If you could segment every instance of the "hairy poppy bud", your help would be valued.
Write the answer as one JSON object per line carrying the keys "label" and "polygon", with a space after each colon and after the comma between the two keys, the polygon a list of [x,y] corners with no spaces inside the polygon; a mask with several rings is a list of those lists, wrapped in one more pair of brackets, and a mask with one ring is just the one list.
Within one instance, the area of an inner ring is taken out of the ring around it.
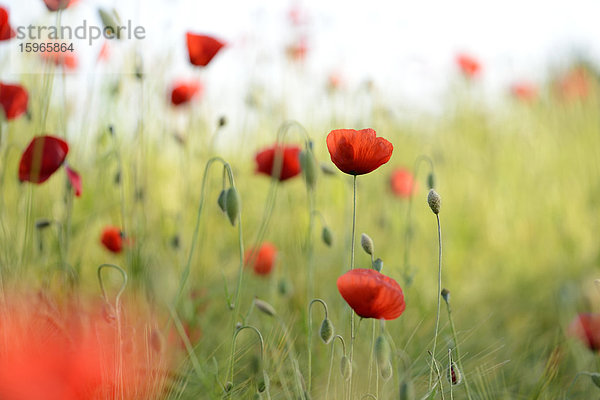
{"label": "hairy poppy bud", "polygon": [[331,247],[333,242],[333,236],[331,231],[328,227],[324,226],[322,232],[322,239],[325,244],[329,247]]}
{"label": "hairy poppy bud", "polygon": [[233,382],[229,381],[227,381],[224,387],[224,391],[227,393],[229,393],[233,388]]}
{"label": "hairy poppy bud", "polygon": [[440,210],[441,202],[441,198],[437,192],[433,189],[430,189],[427,199],[427,201],[430,207],[434,214],[439,214]]}
{"label": "hairy poppy bud", "polygon": [[224,189],[220,192],[218,199],[218,205],[222,212],[226,213],[227,211],[227,195],[228,191]]}
{"label": "hairy poppy bud", "polygon": [[457,385],[461,383],[462,381],[462,375],[456,363],[455,362],[451,362],[448,368],[447,377],[448,381],[453,385]]}
{"label": "hairy poppy bud", "polygon": [[347,381],[350,377],[352,373],[352,367],[350,362],[348,358],[344,355],[341,359],[341,365],[340,363],[341,373],[342,377]]}
{"label": "hairy poppy bud", "polygon": [[120,40],[120,30],[117,30],[116,27],[121,25],[120,19],[118,14],[117,14],[116,10],[109,11],[99,8],[98,11],[100,17],[105,29],[106,34],[111,37],[115,37]]}
{"label": "hairy poppy bud", "polygon": [[442,288],[441,295],[442,297],[447,304],[449,304],[450,298],[450,291],[448,289],[444,288],[443,290]]}
{"label": "hairy poppy bud", "polygon": [[415,398],[414,387],[411,380],[407,379],[406,379],[401,382],[399,392],[399,399],[402,400],[414,400]]}
{"label": "hairy poppy bud", "polygon": [[227,214],[232,226],[234,226],[239,216],[240,212],[240,198],[238,193],[235,187],[230,187],[227,192],[226,205]]}
{"label": "hairy poppy bud", "polygon": [[432,173],[430,173],[427,178],[427,182],[429,190],[430,189],[434,189],[435,185],[435,175]]}
{"label": "hairy poppy bud", "polygon": [[391,360],[391,350],[388,342],[384,335],[380,335],[376,340],[374,346],[375,357],[379,368],[381,370],[385,369]]}
{"label": "hairy poppy bud", "polygon": [[334,335],[334,327],[331,321],[327,318],[325,318],[322,323],[320,329],[320,336],[324,343],[327,344],[331,341]]}
{"label": "hairy poppy bud", "polygon": [[270,316],[275,316],[276,312],[272,305],[262,300],[254,298],[254,303],[257,309]]}
{"label": "hairy poppy bud", "polygon": [[299,153],[299,159],[302,172],[306,183],[309,188],[314,189],[317,180],[318,174],[318,165],[316,160],[314,156],[311,151],[304,150]]}
{"label": "hairy poppy bud", "polygon": [[377,259],[373,261],[372,265],[374,270],[378,271],[376,272],[381,272],[381,271],[383,267],[383,262],[381,258],[377,258]]}
{"label": "hairy poppy bud", "polygon": [[361,245],[363,249],[367,254],[372,255],[373,255],[374,251],[374,245],[373,241],[367,234],[363,233],[362,232],[361,239]]}
{"label": "hairy poppy bud", "polygon": [[383,379],[386,381],[391,378],[392,374],[393,376],[393,371],[392,367],[391,362],[388,362],[385,366],[384,368],[380,368],[380,373]]}

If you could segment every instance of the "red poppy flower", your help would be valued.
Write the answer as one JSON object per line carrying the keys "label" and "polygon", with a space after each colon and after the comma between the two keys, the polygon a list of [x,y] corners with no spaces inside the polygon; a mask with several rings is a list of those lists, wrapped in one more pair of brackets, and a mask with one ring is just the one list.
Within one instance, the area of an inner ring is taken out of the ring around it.
{"label": "red poppy flower", "polygon": [[245,254],[245,266],[251,266],[257,275],[268,275],[272,270],[275,263],[277,252],[276,247],[271,243],[265,242],[257,249],[249,249]]}
{"label": "red poppy flower", "polygon": [[292,60],[300,62],[305,59],[308,52],[308,47],[306,38],[300,38],[295,42],[289,45],[286,50],[287,56]]}
{"label": "red poppy flower", "polygon": [[26,181],[38,184],[45,182],[63,163],[69,150],[68,145],[64,140],[53,136],[36,136],[30,143],[22,155],[19,166],[19,179],[21,182]]}
{"label": "red poppy flower", "polygon": [[171,90],[171,101],[174,106],[178,106],[188,102],[195,96],[200,94],[202,90],[202,86],[199,82],[193,81],[183,82],[175,84]]}
{"label": "red poppy flower", "polygon": [[582,341],[590,350],[595,352],[600,350],[600,314],[582,313],[577,315],[568,327],[568,333],[572,336],[576,337]]}
{"label": "red poppy flower", "polygon": [[360,175],[368,173],[388,162],[392,154],[393,146],[390,142],[383,138],[376,136],[376,132],[372,129],[355,130],[351,129],[339,129],[330,131],[327,137],[327,145],[332,161],[341,171],[351,175]]}
{"label": "red poppy flower", "polygon": [[10,24],[8,11],[3,7],[0,6],[0,41],[5,41],[10,39],[14,37],[16,33]]}
{"label": "red poppy flower", "polygon": [[462,53],[457,55],[456,61],[464,76],[468,78],[473,78],[480,74],[482,67],[478,60],[471,56],[467,54]]}
{"label": "red poppy flower", "polygon": [[416,188],[416,183],[411,172],[407,169],[403,168],[399,168],[394,170],[390,178],[390,186],[392,191],[396,196],[406,198],[410,197]]}
{"label": "red poppy flower", "polygon": [[402,289],[396,281],[372,269],[353,269],[340,276],[337,281],[337,286],[340,293],[349,306],[362,318],[370,318],[391,320],[400,316],[405,309],[405,303]]}
{"label": "red poppy flower", "polygon": [[187,31],[186,37],[190,63],[197,66],[207,66],[210,62],[225,45],[225,43],[215,38],[209,36],[196,34]]}
{"label": "red poppy flower", "polygon": [[110,251],[114,253],[120,253],[123,248],[123,235],[122,231],[118,228],[113,226],[106,226],[102,232],[101,237],[101,243]]}
{"label": "red poppy flower", "polygon": [[105,62],[109,60],[111,52],[110,47],[108,40],[103,43],[103,44],[98,54],[97,59],[99,61],[105,61]]}
{"label": "red poppy flower", "polygon": [[257,165],[256,172],[271,176],[272,176],[274,166],[276,169],[279,165],[274,162],[281,157],[281,170],[279,176],[279,181],[284,181],[300,174],[301,170],[299,155],[301,149],[297,146],[280,146],[276,147],[275,145],[261,151],[256,154],[255,159]]}
{"label": "red poppy flower", "polygon": [[27,111],[28,103],[28,93],[21,85],[4,84],[0,82],[0,104],[4,110],[4,113],[7,120],[15,119]]}
{"label": "red poppy flower", "polygon": [[72,187],[74,188],[76,197],[80,197],[82,192],[82,183],[80,175],[74,170],[67,165],[66,167],[65,165],[65,170],[67,174],[67,176]]}
{"label": "red poppy flower", "polygon": [[45,4],[49,11],[56,11],[65,9],[69,7],[77,2],[77,0],[43,0]]}
{"label": "red poppy flower", "polygon": [[560,96],[564,99],[569,101],[586,98],[589,94],[590,90],[590,76],[584,67],[576,67],[567,72],[558,82],[558,91]]}
{"label": "red poppy flower", "polygon": [[75,70],[78,65],[78,60],[76,54],[68,50],[66,51],[47,51],[41,54],[43,61],[50,62],[57,66],[61,66],[68,70]]}
{"label": "red poppy flower", "polygon": [[532,84],[525,82],[520,83],[516,83],[511,86],[511,94],[517,99],[524,101],[533,101],[537,96],[537,88]]}

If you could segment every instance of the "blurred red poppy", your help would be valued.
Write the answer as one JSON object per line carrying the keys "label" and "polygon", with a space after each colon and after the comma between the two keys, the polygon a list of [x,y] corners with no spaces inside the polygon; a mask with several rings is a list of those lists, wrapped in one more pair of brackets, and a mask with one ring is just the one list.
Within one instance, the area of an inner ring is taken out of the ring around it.
{"label": "blurred red poppy", "polygon": [[111,52],[110,47],[108,40],[103,43],[101,48],[98,54],[97,59],[99,61],[105,61],[105,62],[109,60]]}
{"label": "blurred red poppy", "polygon": [[200,82],[194,81],[185,82],[177,83],[172,87],[171,92],[171,101],[174,106],[178,106],[187,103],[191,100],[197,95],[201,94],[202,90],[202,86]]}
{"label": "blurred red poppy", "polygon": [[245,266],[251,266],[257,275],[268,275],[272,270],[274,266],[277,253],[276,247],[271,243],[265,242],[257,249],[255,248],[247,250],[245,254]]}
{"label": "blurred red poppy", "polygon": [[0,41],[5,41],[15,37],[16,33],[10,24],[8,11],[4,7],[0,6]]}
{"label": "blurred red poppy", "polygon": [[36,136],[30,143],[23,153],[19,165],[19,179],[21,182],[26,181],[38,184],[45,182],[63,163],[69,150],[68,144],[62,139],[52,136]]}
{"label": "blurred red poppy", "polygon": [[296,41],[288,46],[286,49],[286,53],[289,58],[294,61],[298,61],[299,62],[305,59],[308,52],[308,47],[306,38],[302,37]]}
{"label": "blurred red poppy", "polygon": [[210,62],[225,45],[225,43],[215,38],[209,36],[191,33],[187,31],[186,36],[190,63],[197,66],[207,66]]}
{"label": "blurred red poppy", "polygon": [[393,145],[384,138],[376,136],[376,132],[372,129],[355,130],[351,129],[339,129],[330,131],[327,137],[327,145],[332,161],[341,171],[351,175],[361,175],[371,172],[389,161],[393,150]]}
{"label": "blurred red poppy", "polygon": [[595,352],[600,350],[600,314],[582,313],[575,317],[568,327],[568,331],[569,335],[576,337],[582,341],[590,350]]}
{"label": "blurred red poppy", "polygon": [[564,99],[569,101],[586,98],[589,94],[590,90],[591,79],[586,69],[582,67],[575,67],[568,71],[565,75],[560,78],[557,88],[560,96]]}
{"label": "blurred red poppy", "polygon": [[399,197],[406,198],[410,197],[416,188],[416,183],[411,172],[405,168],[396,168],[392,173],[390,180],[390,186],[393,193],[394,194]]}
{"label": "blurred red poppy", "polygon": [[103,229],[101,236],[101,243],[110,251],[114,253],[120,253],[123,248],[123,239],[124,235],[120,229],[116,227],[112,226],[108,226]]}
{"label": "blurred red poppy", "polygon": [[75,53],[67,50],[68,51],[48,51],[41,53],[42,59],[46,62],[52,63],[57,66],[61,66],[68,70],[75,70],[78,66],[78,61],[77,57]]}
{"label": "blurred red poppy", "polygon": [[511,86],[511,94],[517,99],[524,101],[532,101],[536,99],[537,95],[537,88],[533,84],[525,82],[516,83]]}
{"label": "blurred red poppy", "polygon": [[76,197],[80,197],[82,192],[82,183],[80,175],[74,170],[67,165],[66,164],[65,169],[68,178],[71,185],[75,191],[75,195]]}
{"label": "blurred red poppy", "polygon": [[57,11],[65,9],[71,6],[77,2],[79,0],[43,0],[45,4],[49,11]]}
{"label": "blurred red poppy", "polygon": [[368,318],[392,320],[400,316],[405,309],[405,303],[403,293],[401,288],[395,280],[380,273],[372,269],[353,269],[340,276],[337,281],[337,286],[340,293],[349,306],[362,318]]}
{"label": "blurred red poppy", "polygon": [[4,114],[7,120],[15,119],[27,111],[28,103],[28,93],[21,85],[5,84],[0,82],[0,104],[4,110]]}
{"label": "blurred red poppy", "polygon": [[464,76],[468,78],[473,78],[480,74],[482,67],[478,60],[473,57],[465,53],[461,53],[456,56],[456,61]]}
{"label": "blurred red poppy", "polygon": [[256,154],[255,159],[257,165],[256,172],[271,176],[273,173],[273,168],[277,168],[280,166],[274,162],[281,162],[281,169],[279,175],[279,181],[284,181],[300,174],[301,172],[301,168],[299,159],[300,147],[292,145],[286,146],[275,146],[275,145],[261,151]]}

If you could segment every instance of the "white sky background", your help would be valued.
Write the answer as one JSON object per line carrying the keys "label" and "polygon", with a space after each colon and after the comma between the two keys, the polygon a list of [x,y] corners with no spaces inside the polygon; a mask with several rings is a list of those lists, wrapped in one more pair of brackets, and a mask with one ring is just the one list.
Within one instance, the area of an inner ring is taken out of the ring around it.
{"label": "white sky background", "polygon": [[[351,2],[347,0],[292,1],[270,0],[246,1],[217,0],[211,1],[185,0],[81,0],[76,8],[67,10],[76,21],[85,18],[98,24],[97,7],[116,8],[124,22],[130,19],[146,28],[147,37],[142,44],[147,67],[151,72],[156,68],[167,81],[183,76],[200,76],[207,87],[207,98],[214,96],[215,103],[228,104],[227,95],[240,97],[239,87],[247,88],[249,79],[256,79],[276,92],[291,84],[283,55],[284,48],[293,38],[287,14],[294,3],[307,13],[308,24],[304,30],[308,37],[309,52],[302,78],[322,88],[330,72],[339,71],[350,89],[371,78],[384,94],[425,107],[445,91],[457,74],[454,58],[457,52],[464,51],[477,57],[483,63],[482,86],[487,93],[500,93],[511,83],[518,80],[541,82],[550,67],[556,67],[569,60],[576,50],[594,60],[600,60],[600,0],[515,0],[493,1],[471,0],[432,0]],[[184,36],[187,30],[213,35],[226,41],[231,45],[216,57],[207,69],[199,72],[188,64]],[[12,25],[24,25],[50,18],[41,0],[0,0],[10,10]],[[172,65],[163,72],[161,68],[151,66],[155,56],[170,58]],[[95,57],[89,53],[83,62],[88,70]]]}

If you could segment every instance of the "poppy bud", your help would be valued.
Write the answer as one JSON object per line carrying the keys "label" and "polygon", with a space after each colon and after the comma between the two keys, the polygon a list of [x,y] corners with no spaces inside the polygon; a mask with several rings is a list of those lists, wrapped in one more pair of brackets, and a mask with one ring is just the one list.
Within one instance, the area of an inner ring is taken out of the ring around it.
{"label": "poppy bud", "polygon": [[325,318],[322,323],[320,329],[320,336],[324,343],[327,344],[331,341],[334,335],[334,327],[330,319],[326,318]]}
{"label": "poppy bud", "polygon": [[227,192],[226,205],[227,214],[232,226],[234,226],[239,216],[240,210],[240,200],[239,195],[235,187],[230,187]]}
{"label": "poppy bud", "polygon": [[227,190],[223,189],[220,193],[218,199],[218,205],[222,212],[226,213],[227,211]]}
{"label": "poppy bud", "polygon": [[307,185],[310,189],[314,189],[317,179],[318,169],[317,162],[314,156],[311,151],[304,150],[300,152],[299,157],[300,164],[305,181]]}
{"label": "poppy bud", "polygon": [[430,173],[427,178],[427,182],[429,190],[434,189],[435,185],[435,175],[432,173]]}
{"label": "poppy bud", "polygon": [[590,376],[593,383],[599,388],[600,388],[600,374],[598,373],[591,373]]}
{"label": "poppy bud", "polygon": [[98,12],[105,29],[107,35],[117,37],[115,38],[120,39],[120,31],[115,28],[120,25],[120,19],[117,13],[114,9],[110,12],[99,7]]}
{"label": "poppy bud", "polygon": [[381,272],[381,271],[383,267],[383,262],[381,258],[377,258],[377,259],[373,261],[372,265],[374,270],[378,271],[376,272]]}
{"label": "poppy bud", "polygon": [[383,379],[386,381],[391,378],[392,374],[393,376],[393,371],[391,363],[392,362],[388,362],[385,366],[385,367],[380,369],[380,373]]}
{"label": "poppy bud", "polygon": [[227,123],[227,118],[225,116],[221,116],[218,121],[218,126],[219,128],[224,127]]}
{"label": "poppy bud", "polygon": [[50,226],[52,222],[49,220],[44,218],[36,221],[35,224],[36,229],[44,229]]}
{"label": "poppy bud", "polygon": [[331,231],[328,227],[324,226],[322,232],[322,239],[325,244],[329,247],[333,246],[332,245],[333,240],[333,236]]}
{"label": "poppy bud", "polygon": [[270,316],[275,316],[276,312],[272,305],[262,300],[255,298],[254,303],[257,309]]}
{"label": "poppy bud", "polygon": [[399,392],[399,399],[402,400],[414,400],[415,398],[414,388],[411,380],[406,379],[401,382]]}
{"label": "poppy bud", "polygon": [[332,167],[325,163],[320,163],[320,167],[321,171],[322,172],[326,175],[331,175],[329,176],[335,175],[335,171]]}
{"label": "poppy bud", "polygon": [[374,251],[374,244],[372,240],[367,234],[363,233],[362,232],[361,239],[361,245],[363,249],[367,254],[372,255],[373,255]]}
{"label": "poppy bud", "polygon": [[380,335],[376,340],[374,345],[374,349],[376,361],[380,370],[385,369],[390,362],[391,358],[391,350],[388,342],[384,336]]}
{"label": "poppy bud", "polygon": [[462,381],[462,375],[456,363],[455,362],[451,362],[448,369],[447,376],[448,381],[453,385],[457,385],[461,383]]}
{"label": "poppy bud", "polygon": [[350,362],[348,358],[344,355],[341,359],[341,365],[340,363],[341,373],[342,377],[347,381],[350,377],[352,373],[352,367]]}
{"label": "poppy bud", "polygon": [[241,322],[237,322],[235,326],[235,329],[236,331],[241,329],[243,325],[242,324]]}
{"label": "poppy bud", "polygon": [[443,290],[442,288],[441,295],[442,297],[447,304],[449,304],[450,298],[450,291],[448,289],[444,288]]}
{"label": "poppy bud", "polygon": [[278,290],[280,295],[284,296],[290,293],[291,288],[290,287],[289,282],[285,279],[283,278],[279,281],[278,286]]}
{"label": "poppy bud", "polygon": [[224,391],[227,393],[228,393],[232,390],[233,386],[233,383],[231,381],[227,381],[224,387]]}
{"label": "poppy bud", "polygon": [[439,214],[440,210],[441,202],[441,198],[437,192],[433,189],[430,189],[427,199],[427,201],[430,207],[434,214]]}

